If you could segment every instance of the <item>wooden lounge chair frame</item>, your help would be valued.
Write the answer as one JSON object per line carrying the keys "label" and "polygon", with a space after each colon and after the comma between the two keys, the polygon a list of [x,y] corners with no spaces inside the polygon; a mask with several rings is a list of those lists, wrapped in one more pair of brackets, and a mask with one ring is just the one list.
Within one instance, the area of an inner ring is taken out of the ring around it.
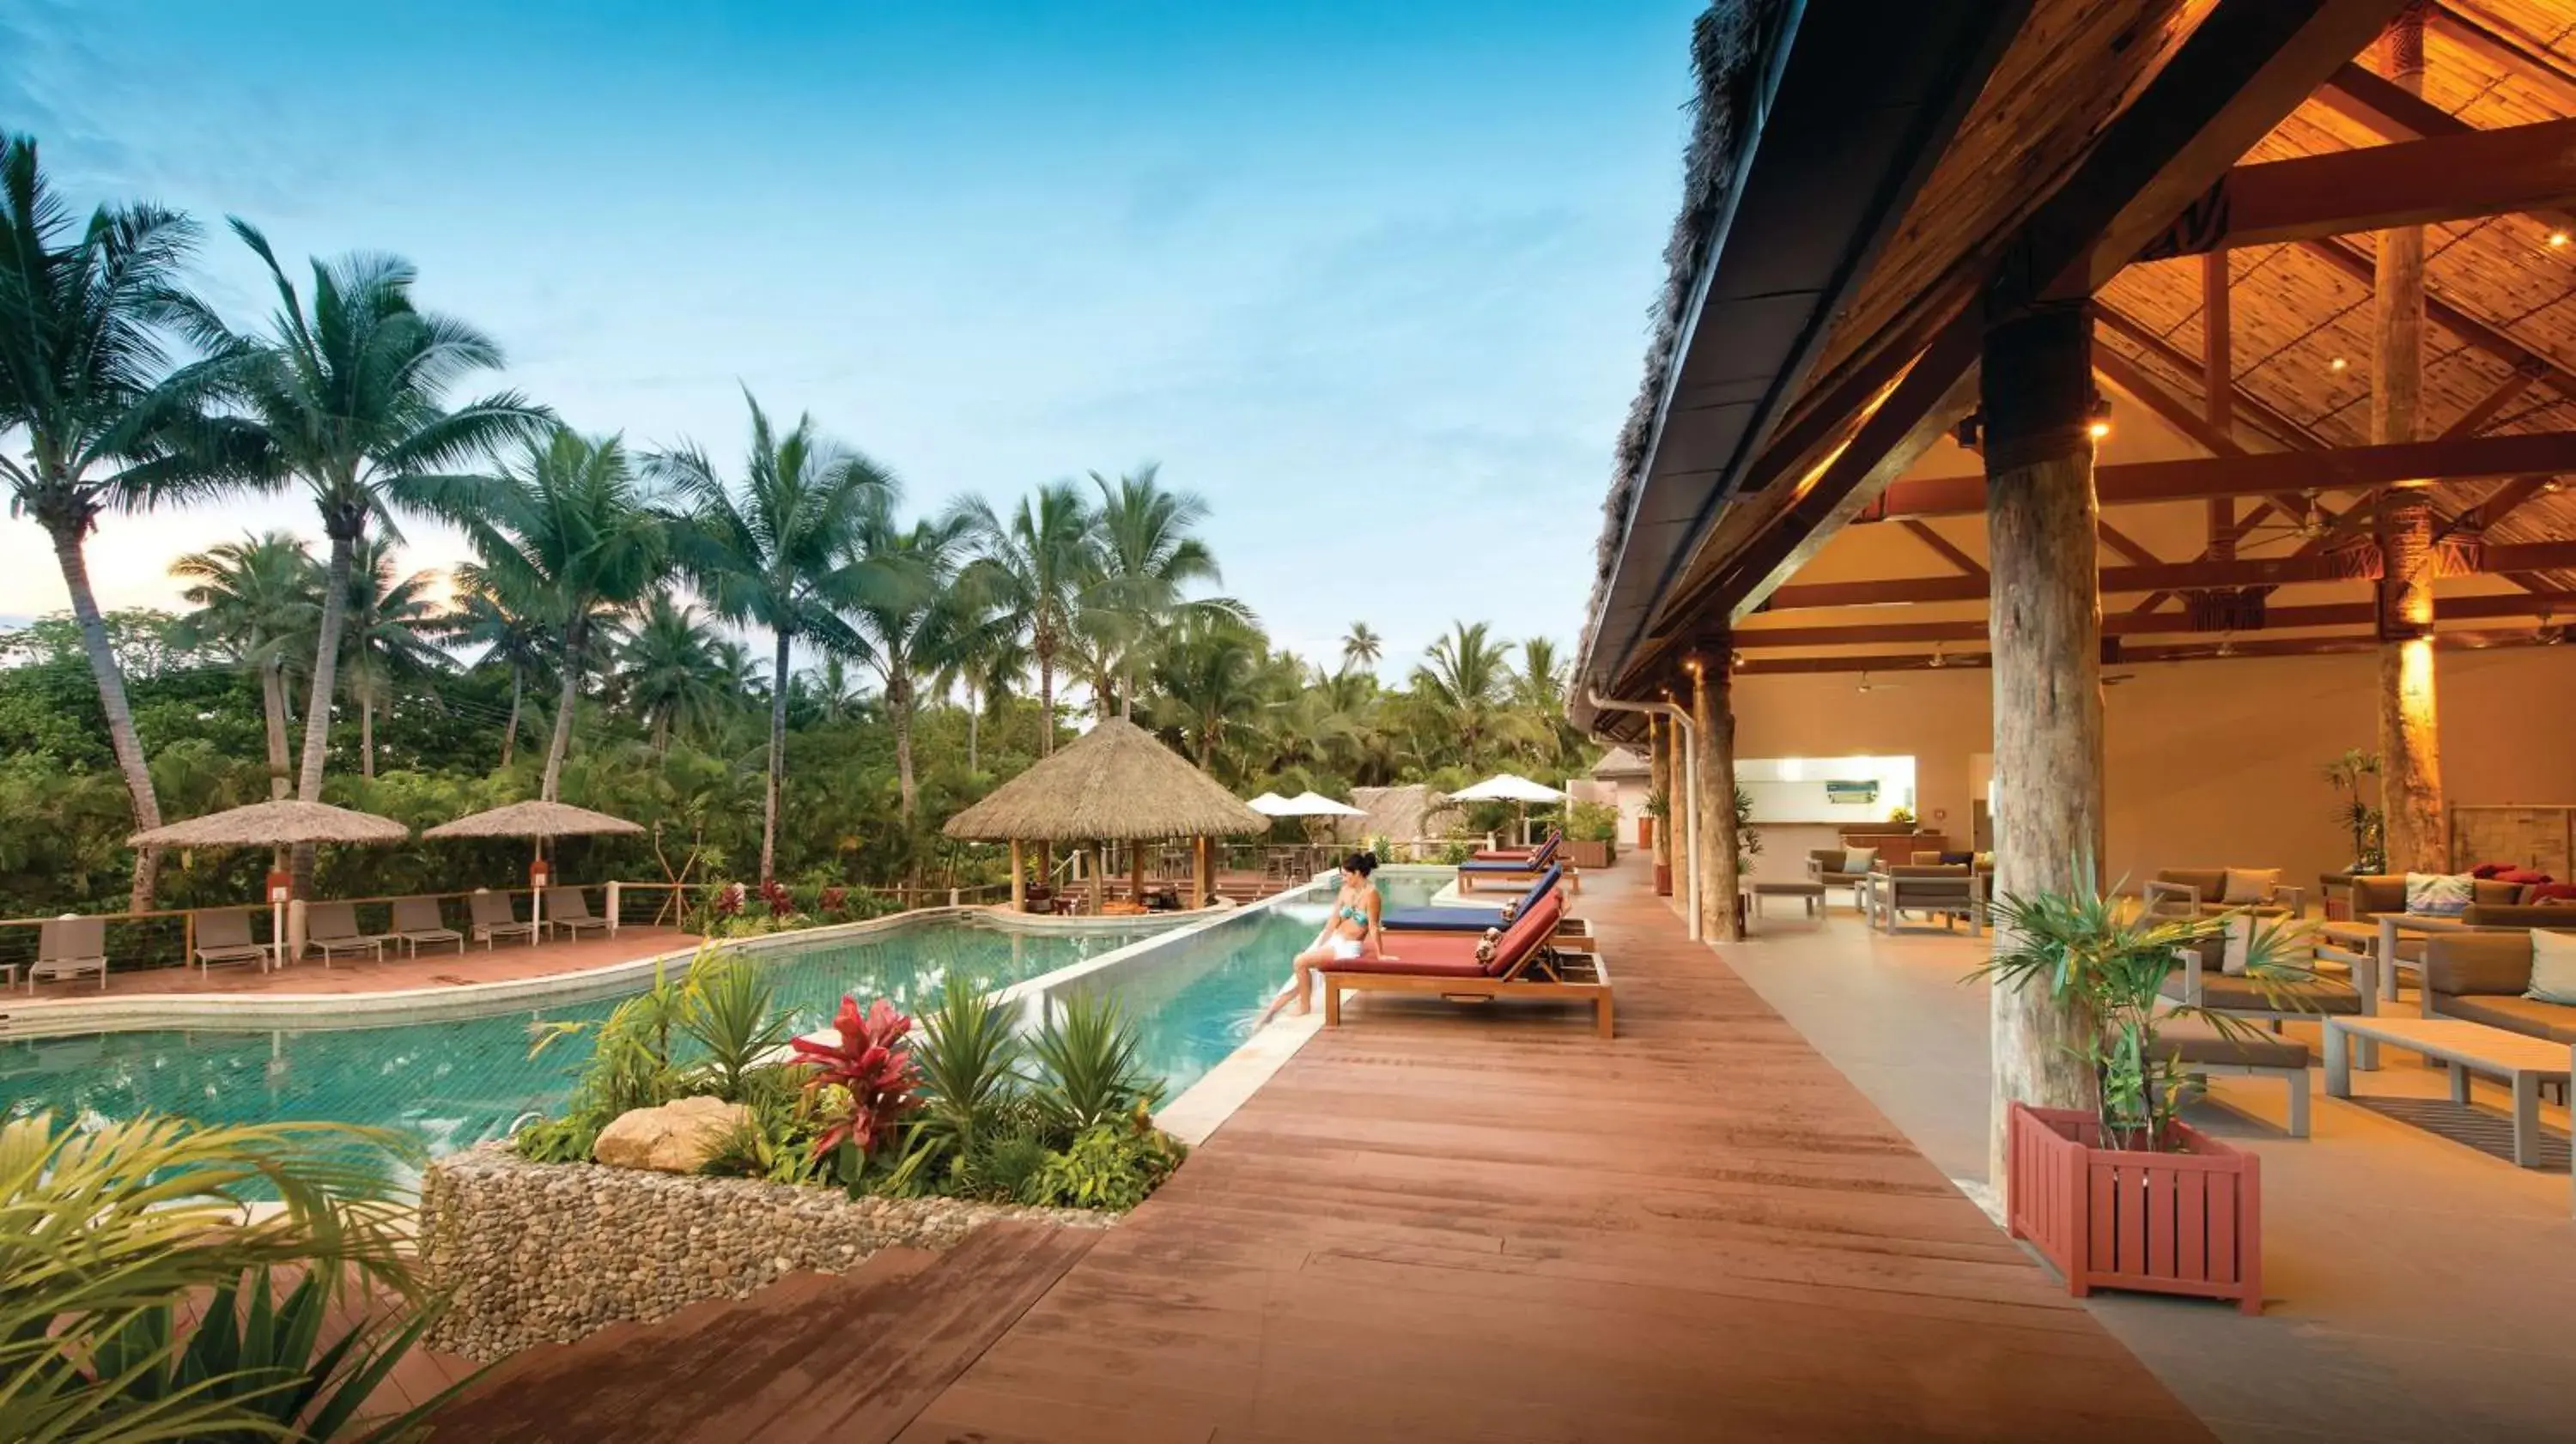
{"label": "wooden lounge chair frame", "polygon": [[546,908],[545,919],[548,925],[562,929],[578,937],[584,928],[596,928],[604,932],[610,927],[608,921],[590,912],[586,891],[577,886],[557,886],[546,889]]}
{"label": "wooden lounge chair frame", "polygon": [[[274,958],[274,949],[252,940],[250,924],[251,910],[247,908],[200,909],[193,914],[192,929],[194,940],[192,955],[204,974],[214,963],[257,962],[265,970]],[[220,940],[208,940],[219,930],[211,924],[223,919],[225,936]],[[230,926],[238,922],[238,942],[232,939]]]}
{"label": "wooden lounge chair frame", "polygon": [[[1462,868],[1457,874],[1457,888],[1462,895],[1480,890],[1479,884],[1507,884],[1515,888],[1524,889],[1544,873],[1551,863],[1517,869],[1482,869],[1471,871]],[[1565,865],[1561,884],[1570,894],[1581,895],[1581,871],[1569,863]]]}
{"label": "wooden lounge chair frame", "polygon": [[[337,953],[367,951],[381,961],[385,936],[361,933],[357,928],[354,904],[343,902],[314,903],[307,911],[305,947],[322,955],[326,969]],[[319,931],[320,920],[338,917],[345,908],[350,930],[325,934]]]}
{"label": "wooden lounge chair frame", "polygon": [[38,981],[76,979],[86,972],[97,972],[100,989],[106,989],[108,964],[105,954],[103,918],[83,917],[48,920],[40,925],[37,957],[26,968],[30,993]]}
{"label": "wooden lounge chair frame", "polygon": [[1317,968],[1315,975],[1324,985],[1325,1027],[1340,1027],[1342,994],[1346,991],[1435,995],[1449,1000],[1482,1002],[1509,999],[1590,1002],[1594,1008],[1596,1032],[1602,1038],[1615,1037],[1614,1001],[1611,976],[1598,951],[1574,951],[1558,947],[1559,938],[1552,937],[1533,948],[1508,972],[1500,976],[1474,977],[1366,972],[1339,973]]}
{"label": "wooden lounge chair frame", "polygon": [[[538,924],[517,919],[510,909],[509,894],[505,892],[479,891],[471,895],[469,909],[471,937],[486,942],[487,952],[492,950],[498,936],[524,936],[532,946],[538,941]],[[487,900],[496,902],[502,913],[498,918],[486,917]]]}
{"label": "wooden lounge chair frame", "polygon": [[[416,957],[421,943],[455,943],[459,955],[465,951],[465,938],[462,932],[445,926],[435,897],[400,898],[394,901],[391,939],[403,944],[408,955]],[[416,910],[424,905],[428,909],[432,926],[418,926],[418,919],[412,919],[413,925],[407,927],[404,914],[407,909]]]}

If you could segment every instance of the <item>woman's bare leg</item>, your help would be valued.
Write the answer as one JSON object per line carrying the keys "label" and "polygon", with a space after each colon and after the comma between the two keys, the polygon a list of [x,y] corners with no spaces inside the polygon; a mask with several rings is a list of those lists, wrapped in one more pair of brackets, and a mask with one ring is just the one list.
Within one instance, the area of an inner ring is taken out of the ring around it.
{"label": "woman's bare leg", "polygon": [[1329,948],[1318,948],[1300,954],[1294,961],[1294,979],[1269,1005],[1255,1027],[1266,1025],[1292,998],[1297,1004],[1297,1012],[1301,1017],[1311,1011],[1310,982],[1312,970],[1331,957]]}

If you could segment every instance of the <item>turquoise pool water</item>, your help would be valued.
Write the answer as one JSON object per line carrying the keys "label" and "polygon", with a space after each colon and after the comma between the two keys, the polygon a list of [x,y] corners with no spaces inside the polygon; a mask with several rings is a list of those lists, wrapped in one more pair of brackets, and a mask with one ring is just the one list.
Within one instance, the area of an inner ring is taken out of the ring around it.
{"label": "turquoise pool water", "polygon": [[[543,1022],[606,1017],[622,994],[595,1000],[467,1018],[376,1027],[279,1030],[126,1032],[0,1043],[0,1117],[45,1112],[86,1121],[114,1120],[151,1110],[219,1123],[332,1120],[386,1127],[414,1138],[432,1157],[499,1136],[523,1113],[560,1106],[590,1045],[586,1034],[565,1039],[530,1059],[532,1031]],[[941,920],[854,942],[770,955],[770,971],[803,1032],[826,1026],[843,993],[888,998],[911,1011],[957,976],[988,992],[1082,961],[1146,936],[1142,931],[1038,937],[970,921]]]}

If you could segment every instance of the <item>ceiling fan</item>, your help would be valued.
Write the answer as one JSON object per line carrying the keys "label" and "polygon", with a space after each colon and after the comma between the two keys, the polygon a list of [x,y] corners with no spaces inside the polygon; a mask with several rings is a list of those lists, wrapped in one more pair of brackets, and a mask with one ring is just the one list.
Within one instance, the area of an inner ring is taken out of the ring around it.
{"label": "ceiling fan", "polygon": [[1881,680],[1873,683],[1869,672],[1864,670],[1860,675],[1856,688],[1857,692],[1865,694],[1875,690],[1881,690],[1902,687],[1902,683]]}

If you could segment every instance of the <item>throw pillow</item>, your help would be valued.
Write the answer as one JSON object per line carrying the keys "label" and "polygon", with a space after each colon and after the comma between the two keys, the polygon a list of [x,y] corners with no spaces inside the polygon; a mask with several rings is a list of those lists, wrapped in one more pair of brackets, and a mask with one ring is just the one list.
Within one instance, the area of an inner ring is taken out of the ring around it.
{"label": "throw pillow", "polygon": [[2259,870],[2227,868],[2225,872],[2225,886],[2221,902],[2227,905],[2263,904],[2270,900],[2279,882],[2281,870],[2276,868]]}
{"label": "throw pillow", "polygon": [[2405,875],[2406,913],[2433,916],[2456,916],[2464,912],[2473,900],[2472,878],[2465,874],[2427,874],[2410,872]]}
{"label": "throw pillow", "polygon": [[2514,869],[2496,875],[2495,880],[2525,886],[2532,886],[2551,883],[2556,880],[2548,874],[2530,869]]}
{"label": "throw pillow", "polygon": [[2532,1000],[2565,1005],[2576,1005],[2576,934],[2536,928],[2531,934],[2533,949],[2531,980],[2523,996]]}
{"label": "throw pillow", "polygon": [[1519,905],[1518,900],[1513,900],[1502,905],[1499,915],[1502,922],[1509,925],[1518,915]]}
{"label": "throw pillow", "polygon": [[1484,932],[1474,953],[1476,961],[1480,964],[1491,964],[1500,936],[1499,930],[1489,927]]}
{"label": "throw pillow", "polygon": [[1947,866],[1965,866],[1973,864],[1975,854],[1970,851],[1943,851],[1938,854],[1938,863]]}
{"label": "throw pillow", "polygon": [[1990,871],[1995,867],[1995,854],[1991,852],[1981,852],[1975,854],[1972,860],[1972,864],[1975,869]]}
{"label": "throw pillow", "polygon": [[2484,880],[2496,878],[2511,870],[2512,864],[2498,862],[2490,862],[2477,865],[2470,874],[2475,879]]}
{"label": "throw pillow", "polygon": [[2222,972],[2229,975],[2243,975],[2248,972],[2253,920],[2250,915],[2236,914],[2227,918],[2224,949],[2222,957]]}
{"label": "throw pillow", "polygon": [[1847,873],[1866,873],[1872,871],[1876,865],[1878,849],[1874,848],[1847,847],[1844,852],[1843,871]]}
{"label": "throw pillow", "polygon": [[2543,883],[2531,887],[2526,897],[2526,904],[2563,903],[2576,903],[2576,884],[2566,883]]}

